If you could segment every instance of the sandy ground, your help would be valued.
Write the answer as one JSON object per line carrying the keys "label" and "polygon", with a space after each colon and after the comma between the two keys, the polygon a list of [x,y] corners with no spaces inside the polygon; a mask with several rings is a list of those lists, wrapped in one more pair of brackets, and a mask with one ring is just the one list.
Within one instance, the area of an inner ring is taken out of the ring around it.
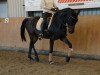
{"label": "sandy ground", "polygon": [[40,62],[34,62],[36,61],[30,62],[29,61],[27,57],[27,53],[24,53],[12,51],[0,51],[0,75],[100,75],[100,61],[91,60],[75,59],[76,58],[72,59],[71,59],[70,63],[66,63],[65,60],[65,58],[63,57],[54,56],[54,59],[55,63],[51,65],[48,62],[48,56],[43,55],[39,55],[40,59]]}

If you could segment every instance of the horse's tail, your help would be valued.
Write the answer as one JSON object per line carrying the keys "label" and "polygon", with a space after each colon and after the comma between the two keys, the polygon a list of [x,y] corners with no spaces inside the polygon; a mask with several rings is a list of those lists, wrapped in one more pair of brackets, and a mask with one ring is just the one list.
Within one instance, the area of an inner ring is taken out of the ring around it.
{"label": "horse's tail", "polygon": [[26,41],[25,34],[25,27],[26,23],[28,20],[28,18],[25,18],[22,23],[20,30],[20,34],[22,41]]}

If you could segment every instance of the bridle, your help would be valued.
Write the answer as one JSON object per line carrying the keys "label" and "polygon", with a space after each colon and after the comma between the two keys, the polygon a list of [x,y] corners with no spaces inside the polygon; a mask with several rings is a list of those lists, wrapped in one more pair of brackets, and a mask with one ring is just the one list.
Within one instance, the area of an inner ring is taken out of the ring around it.
{"label": "bridle", "polygon": [[[67,21],[70,21],[72,19],[76,21],[79,19],[77,19],[72,16],[68,16],[67,19]],[[65,26],[66,26],[67,28],[68,24],[67,22]]]}
{"label": "bridle", "polygon": [[[68,16],[67,19],[67,21],[70,21],[70,19],[77,20],[75,21],[79,20],[77,19],[72,16]],[[68,23],[66,21],[66,24],[62,23],[67,27],[68,27]]]}
{"label": "bridle", "polygon": [[[72,20],[72,19],[76,21],[79,19],[77,19],[70,15],[70,16],[65,17],[67,18],[67,21],[68,21]],[[66,27],[68,27],[69,23],[68,25],[68,22],[66,22],[66,24],[62,22],[64,21],[60,20],[60,23],[64,25]]]}
{"label": "bridle", "polygon": [[68,20],[72,19],[71,18],[75,20],[77,20],[77,19],[71,16],[69,16]]}

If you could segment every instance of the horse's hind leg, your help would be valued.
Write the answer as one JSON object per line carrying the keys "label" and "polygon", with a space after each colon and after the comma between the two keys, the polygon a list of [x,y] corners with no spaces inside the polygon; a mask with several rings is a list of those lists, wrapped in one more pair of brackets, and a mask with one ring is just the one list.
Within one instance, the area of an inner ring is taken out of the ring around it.
{"label": "horse's hind leg", "polygon": [[32,51],[32,47],[33,48],[35,56],[35,60],[38,61],[39,61],[38,55],[35,49],[34,45],[36,42],[38,38],[35,36],[34,37],[30,37],[30,41],[29,52],[28,57],[30,60],[34,60],[31,55]]}
{"label": "horse's hind leg", "polygon": [[33,48],[35,56],[35,60],[38,62],[39,62],[39,58],[34,46],[33,47]]}
{"label": "horse's hind leg", "polygon": [[69,62],[70,60],[71,55],[73,50],[72,45],[68,39],[66,38],[68,37],[64,37],[64,38],[59,39],[69,46],[68,56],[66,60],[66,62]]}
{"label": "horse's hind leg", "polygon": [[39,59],[39,58],[34,45],[38,39],[38,38],[35,34],[32,41],[33,41],[32,49],[33,48],[35,56],[35,59],[38,63]]}
{"label": "horse's hind leg", "polygon": [[34,60],[31,55],[32,49],[32,44],[33,46],[32,40],[30,40],[29,49],[28,57],[30,60]]}

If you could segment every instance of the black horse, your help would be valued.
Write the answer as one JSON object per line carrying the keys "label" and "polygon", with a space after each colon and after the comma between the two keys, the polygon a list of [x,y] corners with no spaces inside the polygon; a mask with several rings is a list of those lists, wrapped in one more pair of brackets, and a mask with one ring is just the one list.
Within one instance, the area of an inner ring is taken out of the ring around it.
{"label": "black horse", "polygon": [[[59,39],[69,46],[69,50],[70,49],[67,57],[65,58],[67,58],[66,61],[69,62],[71,54],[70,54],[73,49],[72,50],[72,45],[70,41],[68,40],[66,36],[67,36],[67,28],[69,32],[70,33],[72,34],[73,33],[75,28],[75,24],[77,23],[78,19],[78,17],[79,11],[76,12],[75,10],[68,8],[64,8],[66,9],[59,10],[54,14],[51,25],[50,26],[48,32],[46,31],[44,31],[43,36],[43,38],[50,39],[50,47],[49,58],[49,62],[52,63],[52,56],[54,41],[58,39]],[[29,49],[28,57],[30,60],[34,60],[33,59],[31,55],[32,49],[33,48],[35,56],[35,60],[38,61],[39,61],[39,58],[34,46],[34,45],[37,41],[38,40],[38,36],[36,28],[37,21],[41,18],[39,17],[36,17],[32,18],[25,18],[22,23],[21,28],[20,34],[22,39],[22,41],[26,41],[25,34],[24,36],[25,31],[25,27],[28,33],[30,38],[30,42]]]}

